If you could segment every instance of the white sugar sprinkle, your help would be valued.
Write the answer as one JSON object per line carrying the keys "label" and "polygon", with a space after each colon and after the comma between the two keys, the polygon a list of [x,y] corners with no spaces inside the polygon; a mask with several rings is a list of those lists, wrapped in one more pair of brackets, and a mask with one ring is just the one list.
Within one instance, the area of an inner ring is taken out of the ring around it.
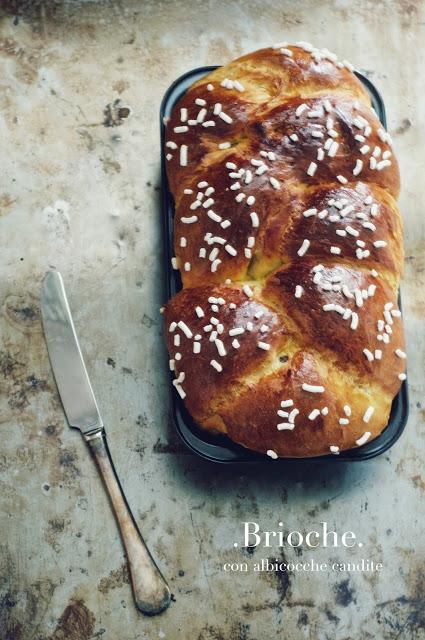
{"label": "white sugar sprinkle", "polygon": [[328,156],[331,157],[335,157],[339,147],[339,143],[335,141],[334,140],[330,146],[329,145]]}
{"label": "white sugar sprinkle", "polygon": [[298,118],[305,110],[309,109],[308,108],[307,104],[303,103],[302,104],[298,106],[295,112],[295,114]]}
{"label": "white sugar sprinkle", "polygon": [[341,452],[340,451],[339,447],[335,445],[331,445],[329,448],[331,453],[335,455],[337,455]]}
{"label": "white sugar sprinkle", "polygon": [[210,361],[210,365],[219,372],[222,372],[223,369],[221,364],[219,363],[214,359]]}
{"label": "white sugar sprinkle", "polygon": [[211,272],[216,272],[219,265],[222,261],[218,258],[214,260],[211,265]]}
{"label": "white sugar sprinkle", "polygon": [[369,406],[363,416],[363,421],[366,423],[368,423],[374,412],[374,407],[370,406]]}
{"label": "white sugar sprinkle", "polygon": [[395,353],[399,358],[404,359],[406,358],[406,353],[400,349],[398,347],[395,351]]}
{"label": "white sugar sprinkle", "polygon": [[354,176],[356,176],[360,174],[362,170],[363,166],[363,164],[362,160],[358,159],[357,158],[355,167],[354,167],[352,172]]}
{"label": "white sugar sprinkle", "polygon": [[252,290],[250,286],[248,284],[244,284],[242,288],[243,292],[250,298],[254,295]]}
{"label": "white sugar sprinkle", "polygon": [[215,344],[219,355],[223,357],[227,355],[227,352],[224,346],[224,344],[221,340],[217,338],[215,341]]}
{"label": "white sugar sprinkle", "polygon": [[320,415],[320,411],[319,409],[315,409],[308,415],[308,419],[310,420],[314,420]]}
{"label": "white sugar sprinkle", "polygon": [[295,424],[293,423],[279,423],[278,425],[277,423],[277,428],[279,431],[284,430],[293,430],[295,426]]}
{"label": "white sugar sprinkle", "polygon": [[374,356],[372,352],[368,349],[367,348],[363,349],[363,352],[366,357],[368,361],[372,361],[374,360]]}
{"label": "white sugar sprinkle", "polygon": [[221,111],[218,115],[223,121],[229,124],[231,124],[233,121],[231,117],[227,114],[225,112]]}
{"label": "white sugar sprinkle", "polygon": [[225,250],[232,256],[236,256],[237,254],[237,252],[235,248],[228,244],[225,245]]}
{"label": "white sugar sprinkle", "polygon": [[298,250],[297,253],[300,257],[304,256],[310,246],[310,242],[308,239],[304,239],[302,244]]}
{"label": "white sugar sprinkle", "polygon": [[309,392],[314,393],[323,393],[325,390],[323,386],[317,385],[311,385],[307,383],[303,383],[302,385],[302,389]]}
{"label": "white sugar sprinkle", "polygon": [[187,145],[181,145],[180,150],[180,165],[183,166],[187,166],[188,154],[188,149]]}
{"label": "white sugar sprinkle", "polygon": [[255,227],[259,227],[259,221],[258,214],[255,212],[251,212],[250,215],[252,223],[252,225],[255,229]]}
{"label": "white sugar sprinkle", "polygon": [[280,406],[283,408],[285,408],[293,406],[293,400],[291,399],[287,399],[289,400],[285,400],[281,401]]}
{"label": "white sugar sprinkle", "polygon": [[296,285],[295,292],[295,298],[301,298],[302,295],[304,290],[303,291],[303,287],[300,285]]}
{"label": "white sugar sprinkle", "polygon": [[185,322],[181,320],[177,324],[178,327],[183,331],[187,338],[189,338],[189,339],[193,337],[193,333],[192,332]]}
{"label": "white sugar sprinkle", "polygon": [[317,168],[317,164],[315,162],[311,162],[307,170],[307,175],[313,177],[315,173]]}
{"label": "white sugar sprinkle", "polygon": [[262,341],[259,341],[257,344],[258,347],[266,351],[270,349],[270,344],[266,343]]}
{"label": "white sugar sprinkle", "polygon": [[371,435],[371,433],[369,432],[365,432],[360,438],[356,440],[356,444],[359,446],[361,446],[366,443],[369,439]]}
{"label": "white sugar sprinkle", "polygon": [[269,457],[273,459],[277,459],[278,457],[277,453],[274,450],[270,449],[266,452]]}

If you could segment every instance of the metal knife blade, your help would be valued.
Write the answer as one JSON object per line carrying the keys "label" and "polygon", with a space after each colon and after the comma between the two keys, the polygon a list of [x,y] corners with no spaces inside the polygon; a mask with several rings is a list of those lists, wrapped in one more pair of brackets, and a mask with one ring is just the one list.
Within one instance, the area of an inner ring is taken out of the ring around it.
{"label": "metal knife blade", "polygon": [[84,435],[103,428],[103,423],[91,385],[78,341],[61,274],[57,271],[53,270],[47,273],[43,281],[41,300],[41,310],[43,326],[51,365],[66,416],[70,426],[80,429]]}

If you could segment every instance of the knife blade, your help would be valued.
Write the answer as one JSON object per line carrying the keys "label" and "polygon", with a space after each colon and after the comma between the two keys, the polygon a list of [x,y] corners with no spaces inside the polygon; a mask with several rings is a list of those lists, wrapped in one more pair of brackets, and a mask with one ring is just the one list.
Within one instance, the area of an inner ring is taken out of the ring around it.
{"label": "knife blade", "polygon": [[115,515],[127,556],[134,598],[137,607],[143,614],[152,615],[160,613],[168,607],[171,601],[170,590],[148,549],[134,519],[117,476],[108,447],[103,423],[90,382],[76,333],[62,278],[58,271],[48,271],[43,281],[41,299],[41,309],[42,321],[50,362],[64,410],[70,426],[80,429],[89,448],[104,482]]}
{"label": "knife blade", "polygon": [[80,430],[85,434],[103,428],[103,423],[88,375],[76,333],[61,274],[57,271],[48,271],[43,282],[41,301],[41,307],[42,319],[49,357],[62,403],[69,425]]}

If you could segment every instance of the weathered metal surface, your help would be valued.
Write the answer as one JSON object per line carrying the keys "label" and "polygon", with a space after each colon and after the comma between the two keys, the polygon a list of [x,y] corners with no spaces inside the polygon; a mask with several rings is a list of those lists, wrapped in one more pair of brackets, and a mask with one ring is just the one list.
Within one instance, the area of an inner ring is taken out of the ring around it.
{"label": "weathered metal surface", "polygon": [[[0,130],[2,154],[0,180],[0,375],[1,637],[16,640],[114,638],[122,639],[259,640],[266,638],[425,638],[425,476],[423,470],[425,423],[424,396],[425,233],[422,209],[425,133],[423,54],[425,4],[407,1],[317,2],[147,2],[119,0],[112,2],[3,2],[0,29]],[[209,465],[188,454],[177,441],[170,424],[165,354],[158,309],[162,301],[161,230],[158,198],[159,164],[158,106],[163,93],[174,77],[195,66],[224,62],[244,52],[283,39],[306,39],[336,51],[366,73],[383,92],[403,176],[401,203],[406,225],[406,263],[403,293],[409,362],[411,415],[405,435],[389,453],[374,461],[345,465],[233,470]],[[79,434],[67,428],[59,404],[40,327],[38,299],[42,275],[52,265],[63,272],[91,379],[107,426],[116,467],[139,524],[173,590],[175,601],[162,617],[148,619],[138,615],[133,605],[121,543],[102,486]],[[282,520],[285,530],[309,531],[324,519],[341,532],[352,528],[364,543],[363,549],[303,551],[301,557],[330,562],[368,557],[384,563],[382,574],[226,573],[221,568],[224,561],[274,557],[297,558],[293,549],[258,549],[251,555],[234,546],[247,519],[272,529]]]}

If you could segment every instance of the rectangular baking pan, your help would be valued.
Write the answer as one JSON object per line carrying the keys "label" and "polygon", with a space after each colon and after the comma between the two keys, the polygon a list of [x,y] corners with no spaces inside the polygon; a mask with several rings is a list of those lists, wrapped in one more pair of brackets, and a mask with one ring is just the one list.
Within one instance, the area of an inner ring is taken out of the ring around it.
{"label": "rectangular baking pan", "polygon": [[[171,267],[171,258],[173,254],[173,229],[174,201],[168,187],[166,172],[164,148],[165,140],[165,129],[164,120],[169,116],[175,104],[192,84],[218,67],[214,66],[205,66],[190,71],[179,77],[169,88],[165,94],[160,109],[161,147],[161,189],[165,268],[165,280],[167,300],[173,297],[182,287],[180,273]],[[170,382],[171,398],[173,420],[178,433],[185,444],[191,451],[212,462],[227,463],[250,463],[271,462],[267,456],[247,449],[238,445],[225,436],[214,435],[198,427],[186,409],[182,400]],[[402,382],[402,386],[393,402],[388,424],[379,437],[358,448],[341,452],[339,456],[327,455],[305,458],[280,458],[273,463],[286,463],[327,460],[338,461],[346,461],[365,460],[381,454],[391,447],[397,440],[405,428],[409,411],[407,381]],[[380,94],[368,78],[359,73],[355,72],[370,94],[373,106],[382,124],[386,129],[386,117],[384,104]]]}

